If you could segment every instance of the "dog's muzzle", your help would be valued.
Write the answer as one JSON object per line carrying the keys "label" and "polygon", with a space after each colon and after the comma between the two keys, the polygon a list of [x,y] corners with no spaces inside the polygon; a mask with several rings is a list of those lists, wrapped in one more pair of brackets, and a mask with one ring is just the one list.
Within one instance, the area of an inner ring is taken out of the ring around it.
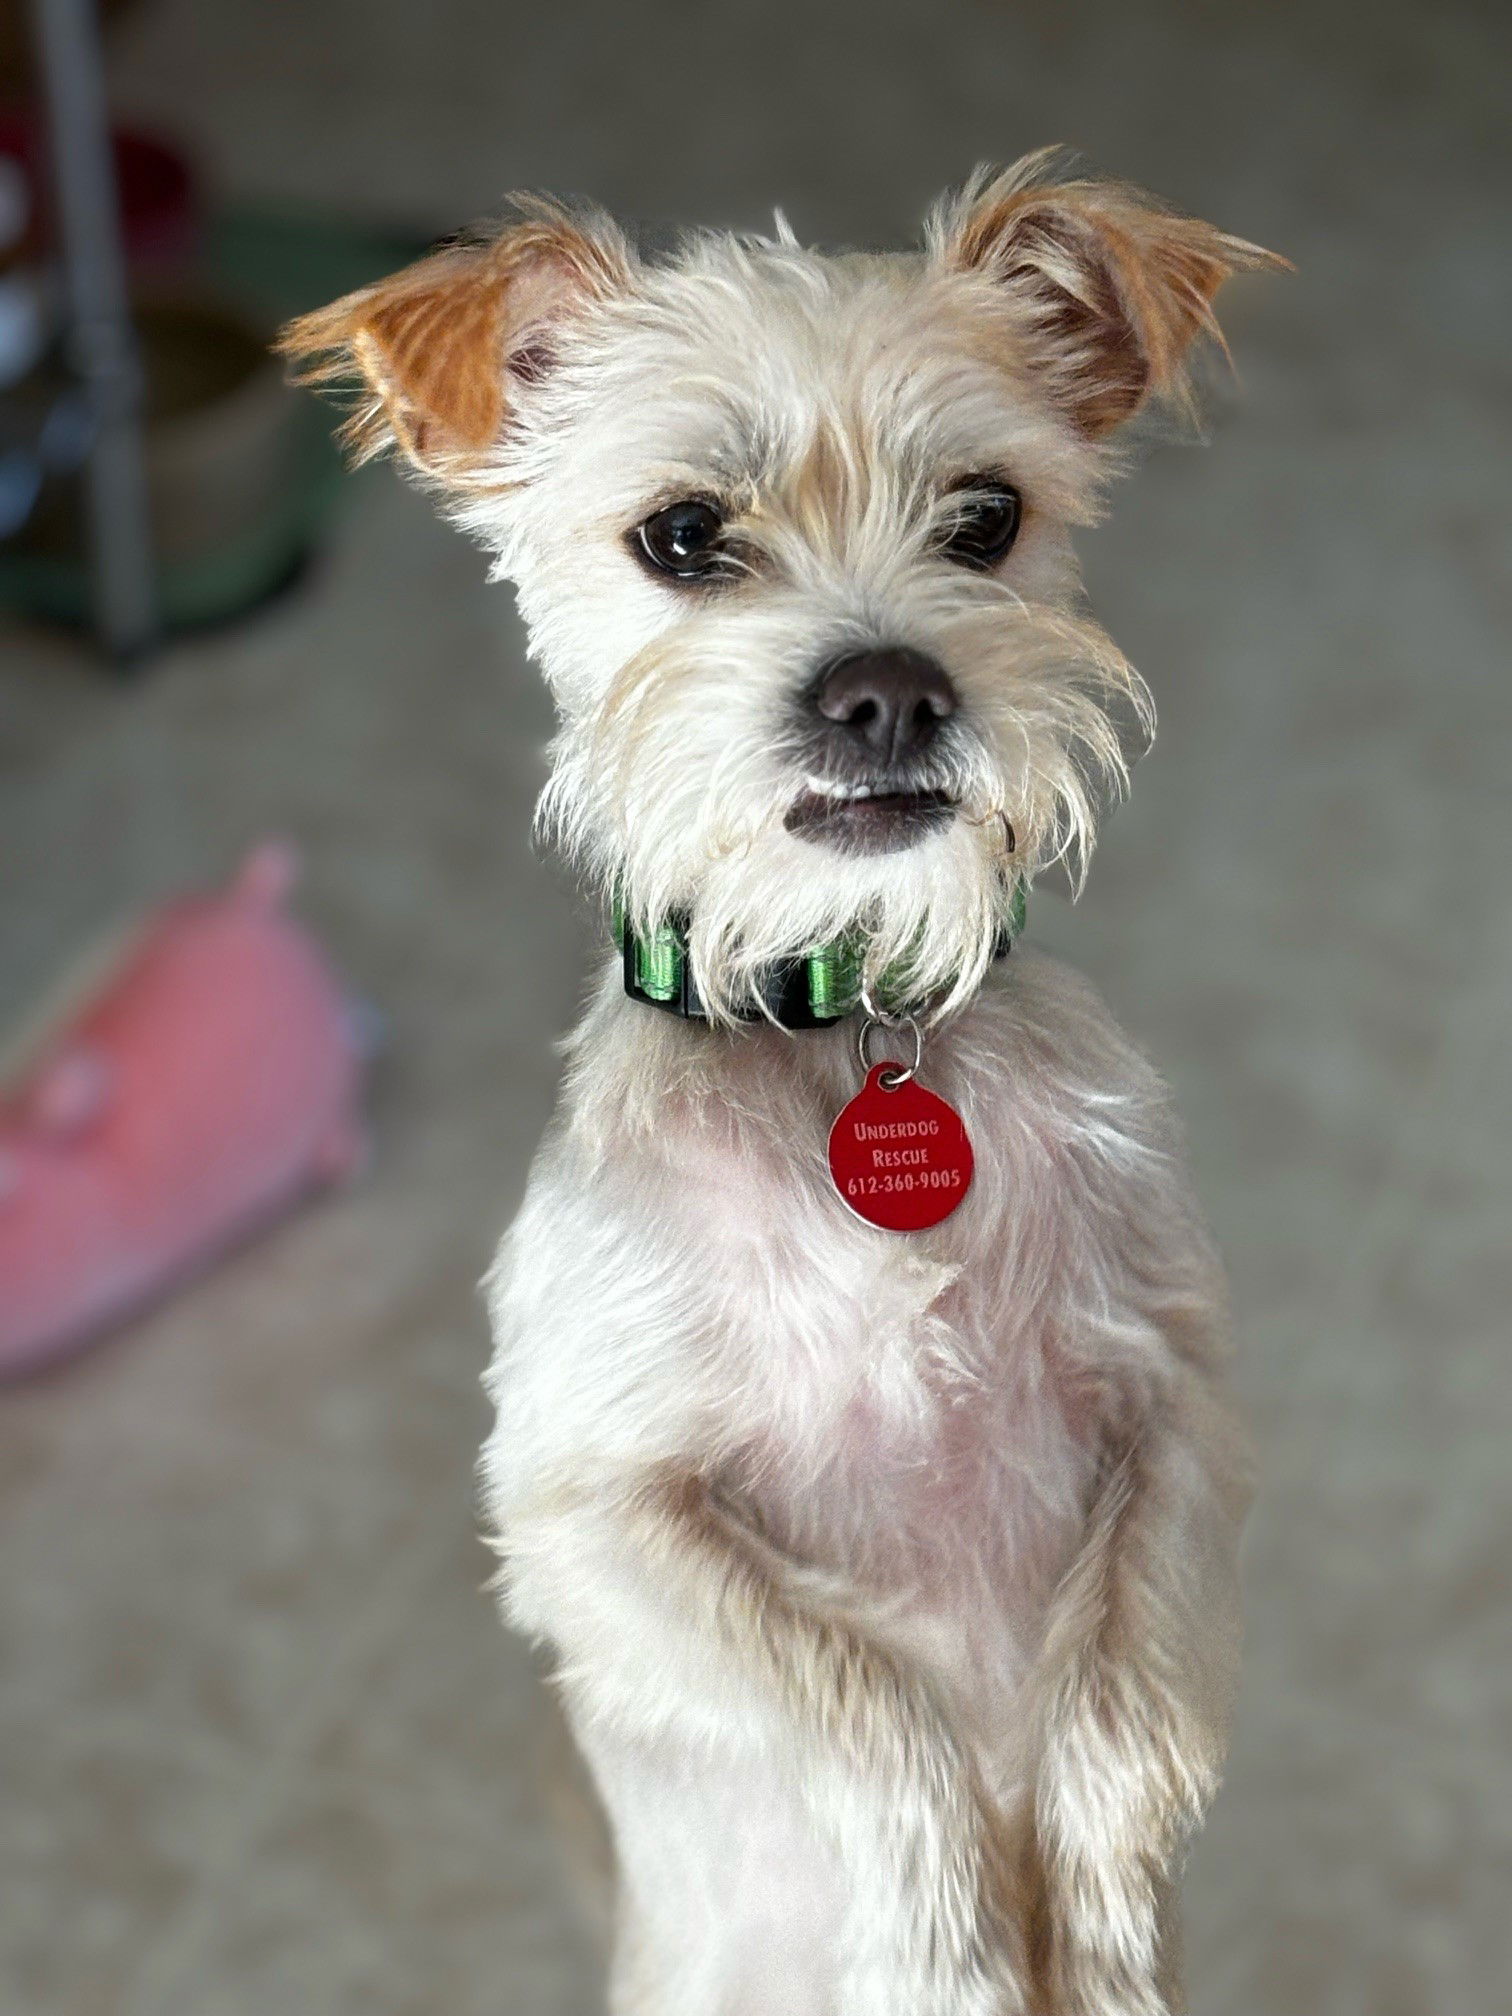
{"label": "dog's muzzle", "polygon": [[847,653],[826,666],[804,696],[802,745],[810,770],[806,786],[786,815],[786,829],[800,837],[856,854],[905,849],[955,815],[955,798],[927,781],[928,759],[944,726],[958,710],[958,695],[946,671],[930,656],[905,646]]}

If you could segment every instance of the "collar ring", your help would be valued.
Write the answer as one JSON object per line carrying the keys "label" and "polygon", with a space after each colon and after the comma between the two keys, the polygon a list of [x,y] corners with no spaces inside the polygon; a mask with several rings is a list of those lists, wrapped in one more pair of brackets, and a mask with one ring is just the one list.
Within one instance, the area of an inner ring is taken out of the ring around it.
{"label": "collar ring", "polygon": [[884,1073],[880,1081],[886,1090],[893,1090],[913,1079],[920,1068],[924,1044],[923,1032],[917,1020],[912,1015],[894,1016],[879,1016],[868,1003],[866,1014],[858,1035],[857,1048],[863,1074],[869,1074],[875,1064],[871,1054],[871,1037],[878,1031],[907,1030],[912,1037],[913,1055],[909,1064],[899,1063]]}

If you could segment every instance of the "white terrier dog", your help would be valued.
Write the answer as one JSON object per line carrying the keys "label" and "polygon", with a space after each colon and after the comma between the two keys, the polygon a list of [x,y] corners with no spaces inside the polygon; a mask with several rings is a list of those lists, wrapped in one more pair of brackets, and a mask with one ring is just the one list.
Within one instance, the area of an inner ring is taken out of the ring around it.
{"label": "white terrier dog", "polygon": [[1237,1652],[1235,1541],[1245,1498],[1243,1451],[1223,1391],[1224,1289],[1189,1194],[1163,1087],[1079,979],[1008,946],[1033,875],[1057,859],[1084,865],[1098,805],[1150,711],[1144,685],[1082,609],[1069,529],[1094,517],[1116,429],[1152,398],[1183,397],[1185,358],[1225,277],[1271,256],[1117,185],[1060,181],[1041,155],[938,206],[920,254],[821,256],[793,239],[701,235],[645,263],[607,220],[532,201],[493,238],[458,245],[292,326],[282,341],[313,382],[363,384],[348,432],[363,455],[395,444],[512,579],[561,719],[543,817],[614,905],[620,941],[571,1046],[564,1104],[490,1279],[498,1421],[482,1466],[507,1615],[552,1648],[565,1707],[609,1815],[619,1879],[610,2002],[619,2016],[1159,2016],[1178,2007],[1173,1868],[1218,1779]]}

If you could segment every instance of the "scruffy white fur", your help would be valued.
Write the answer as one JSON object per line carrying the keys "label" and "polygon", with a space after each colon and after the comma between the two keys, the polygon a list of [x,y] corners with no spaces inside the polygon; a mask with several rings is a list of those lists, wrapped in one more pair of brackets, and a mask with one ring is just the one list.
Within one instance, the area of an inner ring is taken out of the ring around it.
{"label": "scruffy white fur", "polygon": [[[1082,608],[1069,528],[1094,516],[1116,426],[1149,397],[1180,392],[1182,359],[1227,272],[1262,255],[1116,186],[1050,181],[1042,158],[942,204],[917,255],[818,255],[792,240],[702,236],[645,265],[606,221],[534,205],[497,239],[453,250],[294,327],[286,345],[328,379],[359,367],[358,446],[398,445],[512,578],[561,718],[544,818],[594,881],[623,888],[644,927],[679,911],[715,1026],[672,1020],[625,998],[614,957],[572,1042],[564,1102],[489,1281],[498,1421],[482,1463],[507,1615],[552,1648],[564,1702],[609,1814],[620,1878],[610,2000],[616,2016],[1154,2016],[1179,2008],[1171,1875],[1220,1768],[1237,1640],[1234,1553],[1244,1466],[1222,1390],[1223,1287],[1188,1192],[1165,1092],[1084,983],[1025,948],[991,963],[1016,878],[1089,850],[1097,805],[1150,716],[1144,687]],[[858,1222],[832,1192],[824,1159],[829,1122],[858,1087],[854,1024],[800,1035],[739,1017],[759,969],[853,928],[865,933],[870,971],[901,964],[931,1020],[923,1077],[965,1117],[977,1171],[965,1204],[934,1230],[899,1237]],[[903,851],[850,856],[785,829],[809,762],[791,731],[793,695],[837,652],[890,644],[925,650],[949,671],[961,709],[931,774],[959,814]],[[661,504],[715,496],[735,530],[739,575],[714,589],[672,585],[636,562],[626,537]],[[1022,534],[996,571],[974,574],[941,558],[953,483],[979,471],[1008,472],[1026,500]]]}

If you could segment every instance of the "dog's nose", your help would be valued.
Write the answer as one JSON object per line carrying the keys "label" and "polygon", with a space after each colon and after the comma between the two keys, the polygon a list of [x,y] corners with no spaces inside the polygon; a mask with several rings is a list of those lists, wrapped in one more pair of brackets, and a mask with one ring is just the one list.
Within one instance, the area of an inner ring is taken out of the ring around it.
{"label": "dog's nose", "polygon": [[944,669],[924,653],[897,646],[854,653],[839,658],[824,670],[814,691],[813,702],[819,714],[880,763],[897,764],[920,753],[932,741],[940,723],[955,713],[959,704],[955,689]]}

